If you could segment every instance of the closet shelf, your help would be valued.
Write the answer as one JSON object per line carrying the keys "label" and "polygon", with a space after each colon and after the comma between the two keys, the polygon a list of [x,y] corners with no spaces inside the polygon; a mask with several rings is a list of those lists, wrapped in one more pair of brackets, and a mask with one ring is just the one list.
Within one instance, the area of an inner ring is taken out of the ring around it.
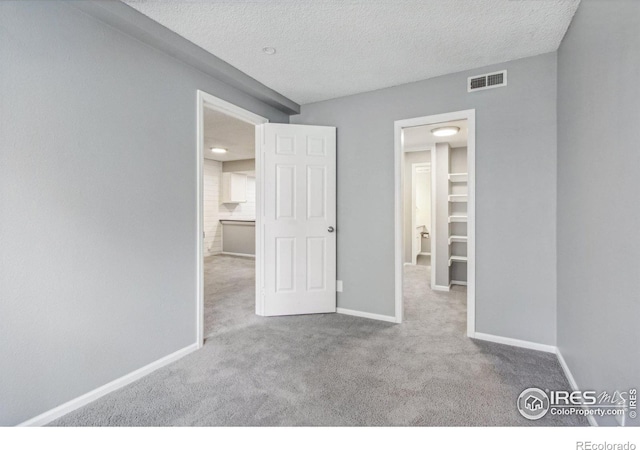
{"label": "closet shelf", "polygon": [[466,243],[467,241],[467,236],[459,235],[453,235],[449,236],[449,244],[456,242]]}
{"label": "closet shelf", "polygon": [[459,256],[451,255],[449,259],[449,265],[450,267],[453,262],[467,262],[467,257],[465,256]]}
{"label": "closet shelf", "polygon": [[456,194],[454,195],[450,195],[448,196],[449,202],[467,202],[467,198],[468,198],[467,194]]}
{"label": "closet shelf", "polygon": [[448,175],[448,177],[450,182],[458,183],[467,182],[468,178],[468,174],[466,173],[452,173]]}
{"label": "closet shelf", "polygon": [[448,218],[449,223],[466,222],[467,222],[467,216],[457,215],[453,215],[455,216],[449,216],[449,220]]}

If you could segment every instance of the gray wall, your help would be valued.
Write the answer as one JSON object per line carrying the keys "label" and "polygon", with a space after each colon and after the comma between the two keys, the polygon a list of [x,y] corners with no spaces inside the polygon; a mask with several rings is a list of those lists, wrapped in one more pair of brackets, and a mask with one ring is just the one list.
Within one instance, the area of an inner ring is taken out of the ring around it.
{"label": "gray wall", "polygon": [[255,237],[256,233],[255,228],[255,223],[235,222],[229,222],[225,221],[223,224],[223,252],[236,253],[248,255],[255,255],[256,246]]}
{"label": "gray wall", "polygon": [[437,286],[440,288],[448,288],[450,281],[448,235],[449,237],[449,203],[448,199],[449,191],[449,184],[448,177],[449,171],[450,145],[447,143],[436,143],[434,149],[434,165],[432,168],[435,179],[435,188],[432,193],[435,204],[435,215],[433,222],[435,237],[435,259],[433,254],[431,260],[435,268],[435,279],[431,280],[432,286]]}
{"label": "gray wall", "polygon": [[413,232],[411,228],[412,222],[412,181],[413,177],[412,164],[421,163],[431,163],[431,155],[430,151],[421,151],[419,152],[404,152],[404,180],[403,192],[404,214],[404,230],[403,234],[404,248],[404,262],[412,262],[412,252]]}
{"label": "gray wall", "polygon": [[[637,83],[640,78],[640,1],[603,1],[583,0],[559,51],[558,88],[558,345],[580,389],[623,390],[640,387],[640,360],[638,356],[640,305],[640,240],[638,233],[640,226],[640,178],[638,174],[640,167],[640,90]],[[614,422],[598,418],[602,425]],[[640,426],[638,419],[631,422]]]}
{"label": "gray wall", "polygon": [[[457,147],[455,148],[451,148],[450,153],[450,159],[449,166],[450,173],[462,173],[467,172],[468,168],[467,163],[467,147]],[[460,185],[461,188],[464,187],[463,191],[466,192],[466,184],[464,185]],[[455,187],[458,187],[456,183]]]}
{"label": "gray wall", "polygon": [[90,17],[63,2],[20,2],[0,2],[0,211],[0,360],[2,364],[0,390],[0,426],[19,423],[76,397],[195,342],[196,216],[196,89],[202,89],[269,118],[272,122],[287,122],[288,116]]}
{"label": "gray wall", "polygon": [[244,160],[227,161],[223,162],[222,167],[223,172],[236,172],[255,171],[255,159],[248,159]]}
{"label": "gray wall", "polygon": [[[477,117],[477,331],[548,344],[555,344],[556,302],[556,87],[556,52],[534,57],[404,85],[303,106],[300,116],[292,116],[292,123],[329,125],[338,127],[338,277],[348,286],[358,287],[338,294],[338,305],[344,308],[386,315],[394,315],[394,185],[393,128],[395,120],[475,108]],[[507,87],[472,93],[466,93],[466,77],[496,69],[509,69],[509,83]]]}

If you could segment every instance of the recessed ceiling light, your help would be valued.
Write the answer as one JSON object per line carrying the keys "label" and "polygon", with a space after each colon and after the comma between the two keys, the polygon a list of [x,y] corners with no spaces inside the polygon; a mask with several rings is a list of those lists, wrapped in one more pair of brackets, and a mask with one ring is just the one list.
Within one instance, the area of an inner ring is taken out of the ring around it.
{"label": "recessed ceiling light", "polygon": [[219,148],[213,147],[215,148],[211,148],[211,150],[213,153],[217,153],[222,154],[227,152],[227,150],[223,148]]}
{"label": "recessed ceiling light", "polygon": [[276,53],[276,49],[272,47],[265,47],[262,49],[263,53],[264,53],[268,55],[273,55]]}
{"label": "recessed ceiling light", "polygon": [[446,127],[441,127],[430,130],[432,134],[439,137],[443,137],[452,136],[456,134],[460,131],[460,127],[450,126],[444,126]]}

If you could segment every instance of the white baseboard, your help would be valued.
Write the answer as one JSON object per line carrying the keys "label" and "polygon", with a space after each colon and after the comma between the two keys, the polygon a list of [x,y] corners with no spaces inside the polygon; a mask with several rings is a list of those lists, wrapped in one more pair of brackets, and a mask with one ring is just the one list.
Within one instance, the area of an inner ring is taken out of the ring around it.
{"label": "white baseboard", "polygon": [[[554,353],[557,357],[563,371],[570,385],[571,389],[575,391],[580,390],[567,364],[558,348],[555,346],[510,338],[481,333],[476,332],[471,338],[492,342],[519,347],[541,351],[549,353]],[[586,414],[590,426],[599,426],[594,416]]]}
{"label": "white baseboard", "polygon": [[238,256],[251,258],[255,258],[255,255],[249,254],[238,253],[230,252],[220,252],[219,254],[223,255]]}
{"label": "white baseboard", "polygon": [[458,285],[465,286],[467,285],[467,281],[460,281],[452,280],[450,283],[450,285]]}
{"label": "white baseboard", "polygon": [[551,353],[557,354],[557,348],[552,345],[538,343],[505,337],[476,332],[473,336],[468,336],[471,338],[507,345]]}
{"label": "white baseboard", "polygon": [[450,285],[445,286],[437,285],[433,284],[431,287],[432,290],[437,291],[449,292],[450,290]]}
{"label": "white baseboard", "polygon": [[342,308],[336,308],[336,312],[342,314],[354,316],[376,320],[384,321],[389,322],[398,323],[397,319],[393,316],[389,316],[370,313],[358,311]]}
{"label": "white baseboard", "polygon": [[429,252],[421,252],[417,255],[424,256],[431,256],[431,253]]}
{"label": "white baseboard", "polygon": [[563,370],[572,390],[579,390],[576,382],[574,377],[573,376],[560,351],[557,349],[556,353],[560,364]]}
{"label": "white baseboard", "polygon": [[23,427],[30,426],[43,426],[62,416],[88,404],[147,375],[154,371],[175,361],[198,349],[199,345],[194,343],[130,373],[67,402],[26,421],[18,425]]}
{"label": "white baseboard", "polygon": [[[556,354],[563,371],[569,383],[572,390],[576,391],[580,390],[570,370],[559,349],[556,349]],[[598,426],[598,423],[593,415],[587,414],[586,416],[591,426]]]}

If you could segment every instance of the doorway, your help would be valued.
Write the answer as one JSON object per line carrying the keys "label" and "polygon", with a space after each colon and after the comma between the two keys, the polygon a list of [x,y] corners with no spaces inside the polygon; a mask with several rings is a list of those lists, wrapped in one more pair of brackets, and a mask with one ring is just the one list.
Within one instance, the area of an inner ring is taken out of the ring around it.
{"label": "doorway", "polygon": [[411,263],[415,265],[424,265],[431,269],[431,238],[432,222],[431,218],[432,214],[431,181],[431,162],[411,163],[411,207],[410,212],[411,216],[410,229],[407,235],[411,244],[410,246],[411,254]]}
{"label": "doorway", "polygon": [[255,152],[258,142],[257,127],[268,122],[266,118],[250,112],[202,91],[197,91],[197,283],[196,325],[198,346],[203,346],[205,336],[205,258],[209,258],[206,263],[211,266],[213,258],[237,258],[229,264],[220,261],[219,267],[237,265],[239,271],[252,272],[246,279],[255,278],[253,297],[257,299],[257,280],[263,263],[261,253],[256,251],[260,246],[260,233],[255,232],[261,225],[261,172],[262,162],[259,152]]}
{"label": "doorway", "polygon": [[[245,198],[242,193],[251,174],[255,176],[255,206],[251,213],[253,217],[225,217],[227,223],[220,222],[222,230],[219,253],[226,257],[246,257],[249,250],[254,249],[255,261],[253,296],[256,315],[266,316],[298,315],[336,312],[336,181],[336,127],[270,123],[264,118],[198,90],[197,99],[197,176],[198,180],[197,203],[197,303],[196,316],[198,345],[202,347],[205,337],[204,260],[205,242],[209,245],[204,227],[204,177],[203,168],[205,151],[226,153],[229,149],[216,147],[216,142],[210,142],[211,148],[207,149],[206,122],[208,116],[218,116],[218,122],[223,126],[249,127],[254,136],[255,161],[253,167],[233,168],[226,173],[223,166],[221,186],[224,209],[229,214],[228,204],[242,203]],[[234,248],[226,245],[227,227],[235,229]],[[243,219],[255,223],[254,231],[248,231]],[[242,161],[223,161],[223,165],[228,163],[238,164]],[[248,243],[252,235],[256,244]]]}
{"label": "doorway", "polygon": [[[421,252],[424,256],[429,253],[430,270],[421,272],[412,269],[411,275],[429,277],[430,291],[450,291],[452,286],[464,285],[466,290],[466,307],[467,337],[475,336],[475,109],[456,112],[396,121],[395,126],[395,301],[396,322],[402,322],[404,315],[404,301],[403,292],[406,265],[415,266]],[[430,193],[430,214],[421,214],[414,201],[416,183],[424,183],[426,177],[414,176],[419,166],[414,163],[429,167],[430,189],[422,188]],[[407,184],[412,199],[407,201]],[[415,160],[420,153],[421,160]]]}

